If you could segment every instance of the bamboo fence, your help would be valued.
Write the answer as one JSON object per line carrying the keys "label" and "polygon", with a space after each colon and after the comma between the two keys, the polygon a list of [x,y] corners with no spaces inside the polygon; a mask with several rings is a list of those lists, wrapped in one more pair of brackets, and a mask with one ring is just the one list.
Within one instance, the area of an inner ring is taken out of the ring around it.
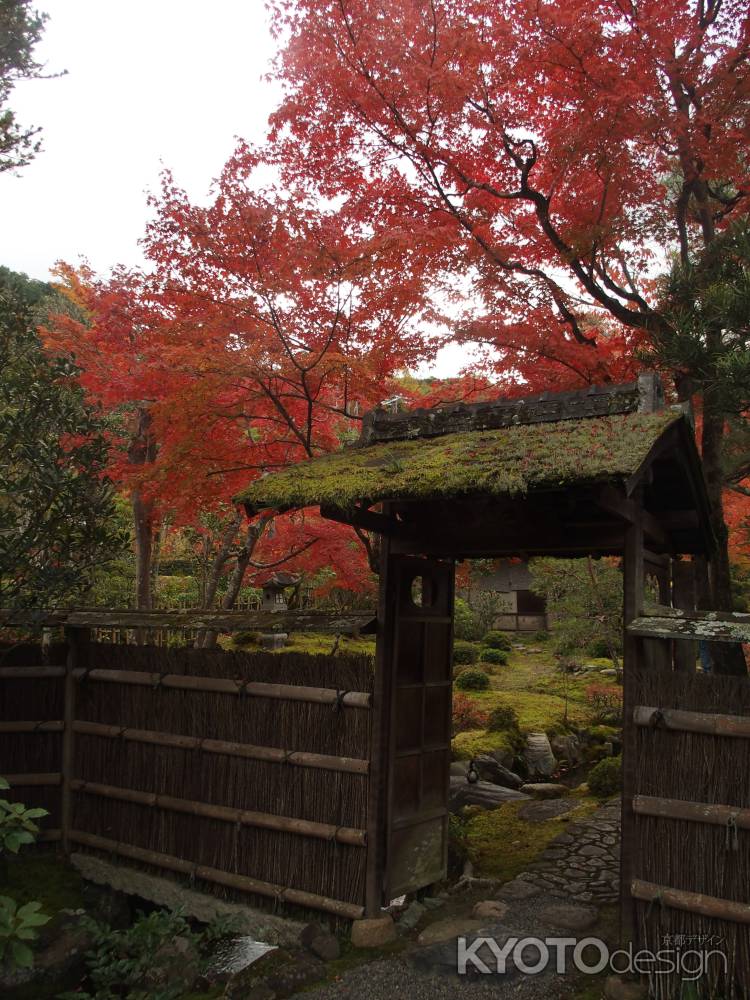
{"label": "bamboo fence", "polygon": [[85,632],[70,628],[68,647],[54,646],[43,662],[39,646],[17,647],[0,658],[0,774],[9,776],[12,796],[51,811],[44,825],[46,840],[61,840],[64,849],[101,852],[200,880],[217,891],[250,894],[254,901],[319,909],[350,920],[362,915],[364,906],[373,665],[370,656],[241,653],[85,642]]}

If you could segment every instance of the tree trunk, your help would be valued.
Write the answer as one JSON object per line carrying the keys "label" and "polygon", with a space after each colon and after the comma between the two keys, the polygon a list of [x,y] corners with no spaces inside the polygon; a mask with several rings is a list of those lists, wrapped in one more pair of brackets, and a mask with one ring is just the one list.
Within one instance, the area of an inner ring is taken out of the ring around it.
{"label": "tree trunk", "polygon": [[143,499],[140,490],[134,490],[132,496],[136,566],[135,580],[136,596],[136,606],[138,610],[152,610],[152,578],[151,567],[153,551],[153,514],[152,505]]}
{"label": "tree trunk", "polygon": [[[713,607],[709,610],[733,611],[732,590],[728,545],[729,535],[724,516],[723,496],[724,480],[722,461],[725,416],[715,392],[709,385],[704,387],[703,400],[702,458],[711,510],[711,526],[716,537],[717,547],[710,566],[710,582]],[[717,673],[742,676],[748,673],[741,645],[711,643],[710,651],[713,668]]]}
{"label": "tree trunk", "polygon": [[[236,562],[230,577],[227,590],[222,601],[222,610],[231,610],[242,587],[246,571],[254,551],[272,517],[261,517],[258,521],[248,526],[245,541],[237,556]],[[199,635],[196,641],[196,648],[210,649],[215,647],[218,634],[212,630],[207,630],[203,635]]]}

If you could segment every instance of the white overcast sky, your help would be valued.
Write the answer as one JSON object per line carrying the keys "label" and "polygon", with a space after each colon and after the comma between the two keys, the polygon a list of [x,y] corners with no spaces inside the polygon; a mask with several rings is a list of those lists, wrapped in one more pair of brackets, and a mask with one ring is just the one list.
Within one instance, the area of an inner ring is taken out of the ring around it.
{"label": "white overcast sky", "polygon": [[[50,73],[67,71],[64,77],[18,82],[9,102],[21,123],[42,126],[43,151],[17,175],[0,173],[0,264],[43,280],[59,258],[75,265],[83,256],[102,274],[118,263],[134,265],[143,261],[138,245],[148,217],[147,191],[157,189],[161,167],[169,167],[193,199],[203,199],[234,147],[236,135],[251,141],[262,141],[268,116],[279,100],[279,89],[265,78],[275,49],[263,0],[38,0],[37,7],[50,15],[36,54]],[[453,375],[468,359],[459,347],[442,350],[435,374]]]}

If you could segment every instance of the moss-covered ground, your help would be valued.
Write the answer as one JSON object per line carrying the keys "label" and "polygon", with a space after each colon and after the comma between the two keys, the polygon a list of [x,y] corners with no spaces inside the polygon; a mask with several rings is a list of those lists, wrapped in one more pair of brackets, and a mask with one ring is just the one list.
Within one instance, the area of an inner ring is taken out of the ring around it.
{"label": "moss-covered ground", "polygon": [[470,818],[466,823],[466,840],[469,858],[474,863],[476,872],[479,876],[496,879],[504,883],[514,878],[527,869],[530,863],[537,859],[555,837],[564,832],[568,824],[591,814],[598,804],[590,798],[582,798],[576,808],[563,817],[537,822],[526,822],[517,815],[524,802],[508,802],[493,810],[484,811]]}
{"label": "moss-covered ground", "polygon": [[53,917],[62,909],[78,909],[84,907],[84,883],[78,872],[59,855],[41,849],[36,851],[29,851],[8,860],[6,874],[0,892],[13,899],[20,905],[33,900],[41,901],[43,911]]}
{"label": "moss-covered ground", "polygon": [[[359,637],[345,636],[338,637],[334,635],[323,633],[307,632],[290,634],[287,643],[283,648],[269,651],[277,653],[299,653],[335,655],[352,654],[375,655],[375,636],[363,636]],[[261,648],[257,640],[228,645],[229,649],[236,648],[255,651]]]}
{"label": "moss-covered ground", "polygon": [[[554,655],[551,640],[538,641],[522,635],[515,641],[505,666],[493,666],[490,672],[490,690],[482,692],[463,692],[487,712],[500,705],[511,707],[516,713],[521,734],[539,730],[551,735],[585,729],[608,728],[610,737],[618,731],[613,728],[600,726],[587,699],[587,690],[592,684],[618,688],[616,680],[597,671],[576,675],[562,671]],[[459,734],[453,740],[454,756],[458,759],[467,759],[480,753],[512,747],[513,733],[475,730]],[[611,660],[583,658],[585,663],[595,665],[599,670],[613,667]]]}

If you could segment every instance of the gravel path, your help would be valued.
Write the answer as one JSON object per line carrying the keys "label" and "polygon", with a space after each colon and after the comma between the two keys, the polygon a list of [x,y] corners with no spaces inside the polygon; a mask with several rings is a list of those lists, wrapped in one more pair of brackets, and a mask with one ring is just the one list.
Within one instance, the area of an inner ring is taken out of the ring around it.
{"label": "gravel path", "polygon": [[[491,936],[501,944],[509,937],[584,937],[597,932],[595,926],[584,931],[555,919],[554,912],[568,911],[568,918],[592,913],[596,920],[597,906],[615,901],[619,874],[619,803],[609,803],[587,818],[570,825],[565,833],[552,842],[537,863],[510,883],[496,889],[491,896],[508,904],[508,911],[500,923],[492,923],[481,931],[467,934],[469,940],[476,936]],[[456,971],[456,938],[437,944],[419,947],[416,943],[394,958],[377,960],[347,971],[338,981],[304,993],[311,1000],[458,1000],[479,1000],[484,997],[507,998],[514,1000],[561,1000],[570,996],[574,988],[573,977],[552,972],[542,975],[525,975],[513,969],[506,975],[457,976]],[[441,919],[442,913],[438,909],[434,918]]]}

